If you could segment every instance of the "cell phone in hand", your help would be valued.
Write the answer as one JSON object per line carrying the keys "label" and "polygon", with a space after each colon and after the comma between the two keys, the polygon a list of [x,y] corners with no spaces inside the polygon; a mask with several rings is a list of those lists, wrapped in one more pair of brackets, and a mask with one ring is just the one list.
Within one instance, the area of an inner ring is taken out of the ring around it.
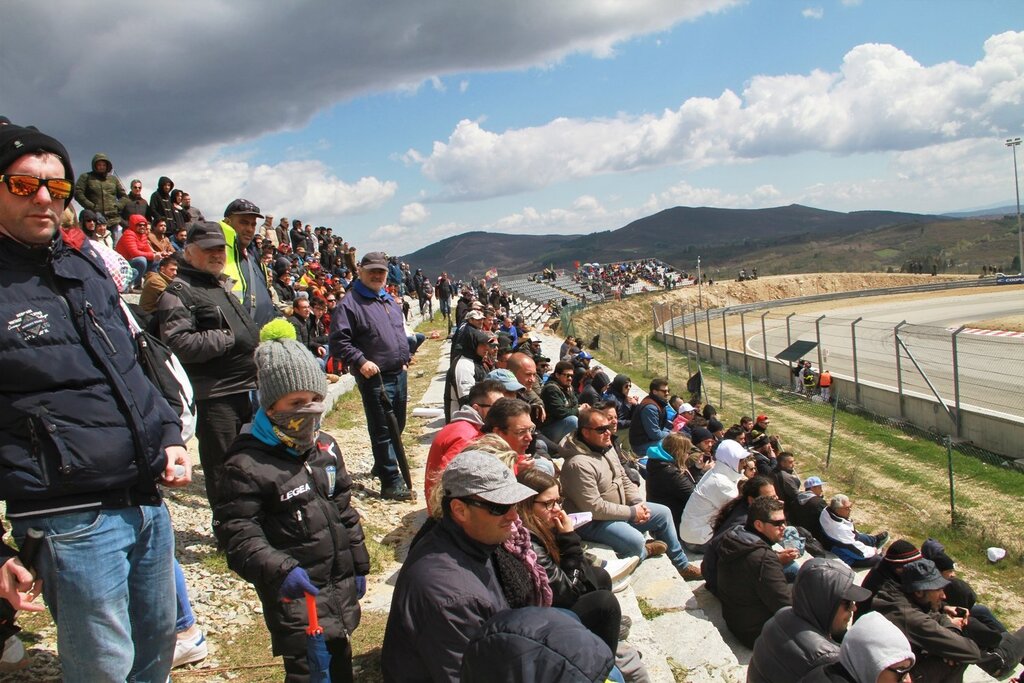
{"label": "cell phone in hand", "polygon": [[567,513],[567,515],[573,524],[574,528],[577,528],[590,522],[593,518],[592,512],[579,512],[577,513]]}

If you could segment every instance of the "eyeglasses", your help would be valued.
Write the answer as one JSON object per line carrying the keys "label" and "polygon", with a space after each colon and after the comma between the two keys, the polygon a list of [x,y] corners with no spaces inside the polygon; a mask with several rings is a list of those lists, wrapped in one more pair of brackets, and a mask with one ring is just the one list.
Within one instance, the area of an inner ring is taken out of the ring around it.
{"label": "eyeglasses", "polygon": [[770,519],[763,522],[779,528],[786,526],[786,519],[776,520]]}
{"label": "eyeglasses", "polygon": [[561,509],[564,505],[564,498],[560,497],[559,498],[543,501],[538,500],[534,501],[534,504],[543,506],[547,511],[551,511],[557,506]]}
{"label": "eyeglasses", "polygon": [[491,403],[476,403],[472,405],[475,405],[476,407],[483,408],[488,408],[493,406],[493,404]]}
{"label": "eyeglasses", "polygon": [[500,504],[466,497],[457,499],[469,506],[485,510],[489,514],[496,517],[501,517],[507,514],[512,507],[512,504]]}
{"label": "eyeglasses", "polygon": [[332,303],[336,302],[336,299],[334,298],[329,298],[325,301],[327,301],[327,303]]}
{"label": "eyeglasses", "polygon": [[910,665],[902,668],[893,666],[887,667],[887,671],[888,670],[902,676],[910,672],[913,668],[913,664]]}
{"label": "eyeglasses", "polygon": [[14,175],[0,175],[0,181],[4,181],[10,192],[16,196],[27,197],[34,195],[42,186],[46,186],[52,198],[57,199],[65,199],[71,196],[73,185],[71,181],[63,178],[51,178],[43,179],[35,176],[18,174]]}
{"label": "eyeglasses", "polygon": [[525,428],[517,430],[510,432],[510,433],[517,438],[522,438],[528,435],[533,436],[536,432],[536,428]]}
{"label": "eyeglasses", "polygon": [[586,427],[584,428],[596,432],[602,434],[610,432],[612,430],[612,426],[610,425],[604,425],[597,427]]}

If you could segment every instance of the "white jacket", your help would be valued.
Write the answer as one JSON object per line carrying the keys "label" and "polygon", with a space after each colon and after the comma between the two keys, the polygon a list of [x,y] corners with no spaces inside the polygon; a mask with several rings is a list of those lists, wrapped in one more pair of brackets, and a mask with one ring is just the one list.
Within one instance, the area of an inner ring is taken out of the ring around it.
{"label": "white jacket", "polygon": [[687,502],[682,515],[679,527],[679,537],[681,541],[697,545],[705,543],[712,538],[712,523],[719,510],[727,502],[738,495],[737,481],[742,477],[738,469],[739,463],[749,455],[742,445],[733,440],[723,440],[715,451],[716,465],[703,475]]}

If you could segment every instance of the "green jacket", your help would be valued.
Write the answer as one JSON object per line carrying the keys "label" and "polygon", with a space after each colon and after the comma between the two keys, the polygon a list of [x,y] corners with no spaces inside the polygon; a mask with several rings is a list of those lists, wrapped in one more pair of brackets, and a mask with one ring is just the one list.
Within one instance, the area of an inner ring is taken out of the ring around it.
{"label": "green jacket", "polygon": [[[120,181],[113,173],[113,164],[105,154],[96,154],[92,160],[92,170],[80,175],[75,185],[74,198],[82,207],[104,215],[108,221],[108,225],[112,227],[120,224],[120,211],[127,199],[128,195]],[[110,167],[106,174],[101,174],[96,171],[96,166],[99,161],[106,161]]]}

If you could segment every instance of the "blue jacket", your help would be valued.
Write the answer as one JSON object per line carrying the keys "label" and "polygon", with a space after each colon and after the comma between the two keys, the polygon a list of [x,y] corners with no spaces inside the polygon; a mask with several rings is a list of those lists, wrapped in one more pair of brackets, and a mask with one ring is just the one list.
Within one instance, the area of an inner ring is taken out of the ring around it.
{"label": "blue jacket", "polygon": [[653,395],[649,395],[638,405],[633,415],[629,433],[630,443],[635,453],[642,457],[650,446],[658,444],[671,433],[668,425],[665,411],[668,404]]}
{"label": "blue jacket", "polygon": [[405,331],[402,311],[390,295],[373,293],[361,281],[355,280],[353,285],[346,296],[338,303],[331,317],[331,328],[329,340],[330,355],[341,359],[346,366],[356,371],[368,361],[374,362],[383,373],[399,373],[410,360],[409,342]]}
{"label": "blue jacket", "polygon": [[183,445],[179,420],[137,363],[134,342],[126,325],[115,286],[100,261],[71,248],[58,236],[50,247],[30,249],[10,239],[0,238],[0,413],[0,498],[7,501],[7,517],[27,516],[34,512],[101,506],[120,507],[161,502],[156,483],[166,464],[165,446]]}

